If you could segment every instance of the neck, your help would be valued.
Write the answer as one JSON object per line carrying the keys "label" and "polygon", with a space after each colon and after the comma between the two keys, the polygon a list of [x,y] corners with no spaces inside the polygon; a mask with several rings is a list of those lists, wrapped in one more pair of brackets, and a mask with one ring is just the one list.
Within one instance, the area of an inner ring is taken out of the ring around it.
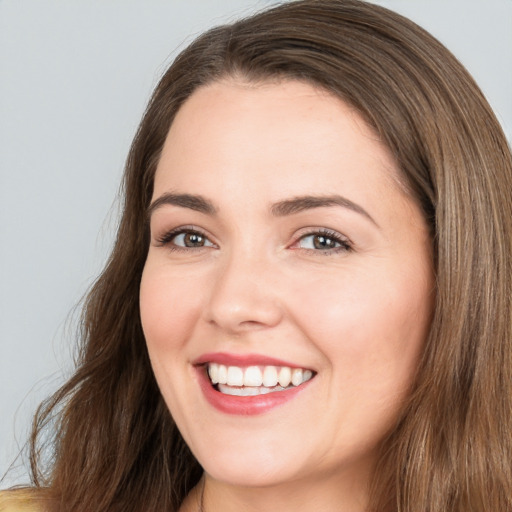
{"label": "neck", "polygon": [[314,482],[310,480],[306,482],[299,481],[264,487],[255,487],[235,486],[217,480],[206,474],[187,497],[179,512],[238,512],[242,510],[246,512],[261,512],[271,510],[278,510],[282,512],[317,512],[321,510],[325,512],[365,512],[367,508],[367,489],[354,481],[341,482],[334,478],[323,478]]}

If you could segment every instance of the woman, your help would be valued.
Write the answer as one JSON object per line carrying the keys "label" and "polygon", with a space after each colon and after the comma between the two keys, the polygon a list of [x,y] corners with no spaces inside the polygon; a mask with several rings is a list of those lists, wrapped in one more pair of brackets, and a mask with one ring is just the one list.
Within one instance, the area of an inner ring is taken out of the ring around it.
{"label": "woman", "polygon": [[[511,467],[512,209],[512,163],[509,148],[492,111],[468,74],[444,47],[414,24],[385,9],[354,0],[307,0],[289,3],[202,35],[177,58],[157,87],[132,146],[125,174],[125,207],[113,254],[86,303],[81,360],[74,377],[38,412],[33,437],[32,464],[39,510],[176,510],[185,511],[246,510],[455,511],[512,511]],[[55,428],[54,461],[46,471],[38,461],[38,439],[49,423]]]}

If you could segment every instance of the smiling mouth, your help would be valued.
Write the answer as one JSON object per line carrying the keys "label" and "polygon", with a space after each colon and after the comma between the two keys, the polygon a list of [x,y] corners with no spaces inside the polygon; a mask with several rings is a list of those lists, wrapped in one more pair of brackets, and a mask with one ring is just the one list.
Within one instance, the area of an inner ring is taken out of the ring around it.
{"label": "smiling mouth", "polygon": [[207,373],[211,383],[216,390],[225,395],[242,396],[253,396],[278,392],[298,387],[310,380],[315,376],[314,372],[308,369],[269,365],[263,366],[249,366],[245,367],[237,366],[229,366],[211,362],[206,364]]}

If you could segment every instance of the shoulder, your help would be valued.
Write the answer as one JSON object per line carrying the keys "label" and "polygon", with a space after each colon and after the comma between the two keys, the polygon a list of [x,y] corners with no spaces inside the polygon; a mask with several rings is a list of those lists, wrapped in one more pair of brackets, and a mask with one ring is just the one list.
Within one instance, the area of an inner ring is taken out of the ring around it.
{"label": "shoulder", "polygon": [[0,512],[45,512],[41,504],[41,500],[39,499],[36,491],[29,489],[16,489],[14,490],[0,491]]}

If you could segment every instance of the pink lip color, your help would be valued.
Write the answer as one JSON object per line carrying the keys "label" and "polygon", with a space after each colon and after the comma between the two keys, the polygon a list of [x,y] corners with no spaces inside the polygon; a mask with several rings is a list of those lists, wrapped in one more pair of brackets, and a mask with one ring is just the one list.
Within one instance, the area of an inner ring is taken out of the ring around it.
{"label": "pink lip color", "polygon": [[198,359],[193,362],[194,365],[201,365],[210,362],[221,364],[228,366],[238,366],[242,367],[255,366],[266,366],[270,365],[277,366],[287,366],[292,368],[296,368],[298,367],[308,369],[306,368],[283,360],[256,354],[232,354],[221,352],[202,354]]}
{"label": "pink lip color", "polygon": [[207,374],[204,366],[196,366],[200,386],[207,401],[218,410],[226,414],[241,415],[247,416],[261,414],[269,411],[289,401],[298,395],[312,381],[310,380],[297,387],[295,387],[282,391],[253,396],[235,396],[223,394],[215,389],[212,385]]}
{"label": "pink lip color", "polygon": [[256,354],[233,354],[221,352],[202,354],[193,364],[197,372],[200,386],[207,401],[218,410],[224,413],[239,415],[252,415],[264,413],[287,402],[297,396],[311,381],[306,382],[299,386],[282,391],[253,396],[236,396],[223,394],[215,389],[212,385],[206,371],[206,363],[212,362],[229,366],[247,367],[252,366],[287,366],[292,368],[303,367],[283,360]]}

